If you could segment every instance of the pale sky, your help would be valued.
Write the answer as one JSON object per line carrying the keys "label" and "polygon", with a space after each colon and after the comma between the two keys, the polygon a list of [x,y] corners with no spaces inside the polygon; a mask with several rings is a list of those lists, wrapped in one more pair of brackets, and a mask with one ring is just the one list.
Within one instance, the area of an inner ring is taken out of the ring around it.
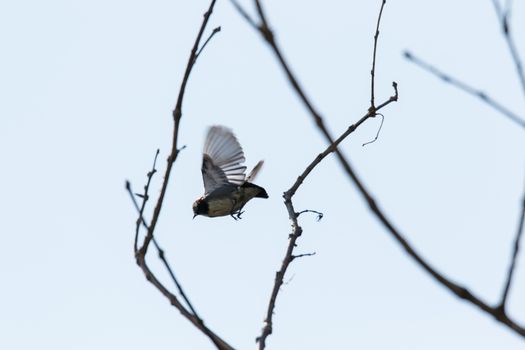
{"label": "pale sky", "polygon": [[[128,178],[138,192],[142,188],[156,149],[160,148],[159,173],[154,179],[151,193],[156,199],[171,141],[173,108],[185,65],[208,1],[20,1],[0,2],[0,115],[0,156],[3,162],[1,207],[3,252],[0,256],[0,349],[210,349],[214,347],[147,281],[135,263],[132,250],[136,213],[123,186]],[[525,116],[525,100],[490,1],[400,1],[388,1],[383,15],[377,61],[376,98],[379,103],[392,95],[391,81],[399,82],[400,101],[384,108],[385,121],[378,142],[362,148],[361,144],[374,138],[380,120],[369,120],[340,146],[388,216],[431,264],[493,305],[499,300],[514,238],[525,180],[525,131],[474,98],[436,79],[401,57],[406,49],[454,76],[485,91],[519,115]],[[207,30],[223,27],[201,56],[187,86],[180,135],[181,145],[187,146],[176,162],[156,234],[192,302],[209,327],[238,349],[253,349],[262,325],[275,274],[285,253],[290,224],[281,195],[327,145],[286,80],[271,51],[226,0],[219,0]],[[312,214],[299,217],[304,231],[296,252],[317,254],[293,262],[277,302],[273,334],[268,338],[267,349],[523,349],[525,340],[441,287],[408,258],[374,217],[331,155],[310,175],[295,197],[295,208],[320,210],[325,216],[319,223]],[[338,135],[365,114],[369,104],[372,42],[380,1],[275,1],[264,1],[269,20],[289,62],[334,135]],[[243,146],[249,169],[261,158],[266,162],[256,182],[271,196],[268,200],[255,199],[246,206],[243,219],[192,217],[191,203],[203,193],[200,164],[206,126],[218,123],[232,128]],[[514,319],[525,325],[525,256],[520,256],[507,308]],[[525,55],[525,3],[514,1],[512,23],[520,54]],[[149,263],[168,285],[169,280],[153,253]],[[241,2],[253,11],[250,0]]]}

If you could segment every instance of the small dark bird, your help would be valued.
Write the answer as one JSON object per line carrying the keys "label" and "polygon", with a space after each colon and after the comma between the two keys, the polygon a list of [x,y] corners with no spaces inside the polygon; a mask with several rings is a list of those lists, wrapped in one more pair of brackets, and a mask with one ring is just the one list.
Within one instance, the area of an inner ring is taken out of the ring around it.
{"label": "small dark bird", "polygon": [[203,152],[202,172],[205,194],[194,202],[193,207],[194,216],[201,215],[212,217],[231,215],[235,220],[240,219],[243,208],[248,201],[255,197],[268,198],[265,189],[252,183],[251,182],[263,165],[263,160],[259,161],[249,175],[245,177],[246,166],[244,166],[245,159],[242,147],[230,129],[222,126],[211,126],[208,131]]}

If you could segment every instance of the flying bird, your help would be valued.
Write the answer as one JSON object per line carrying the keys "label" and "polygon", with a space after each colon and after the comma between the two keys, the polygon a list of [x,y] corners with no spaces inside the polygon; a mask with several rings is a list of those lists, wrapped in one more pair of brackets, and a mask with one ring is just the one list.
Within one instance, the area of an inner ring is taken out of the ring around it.
{"label": "flying bird", "polygon": [[193,205],[194,218],[198,215],[213,217],[230,215],[236,220],[241,218],[242,210],[246,203],[253,198],[269,198],[265,189],[251,182],[255,177],[263,165],[263,160],[259,161],[248,176],[244,175],[246,170],[244,153],[241,146],[231,130],[223,126],[211,126],[208,131],[205,142],[203,152],[202,173],[205,191],[204,195],[195,201]]}

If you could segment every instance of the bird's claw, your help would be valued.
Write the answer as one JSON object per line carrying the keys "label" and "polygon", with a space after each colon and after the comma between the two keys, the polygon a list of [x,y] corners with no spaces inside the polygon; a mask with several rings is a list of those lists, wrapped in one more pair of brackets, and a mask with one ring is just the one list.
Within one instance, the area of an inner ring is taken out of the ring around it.
{"label": "bird's claw", "polygon": [[234,212],[230,213],[230,216],[236,221],[240,219],[242,219],[241,216],[244,212],[245,211],[236,211],[238,212]]}

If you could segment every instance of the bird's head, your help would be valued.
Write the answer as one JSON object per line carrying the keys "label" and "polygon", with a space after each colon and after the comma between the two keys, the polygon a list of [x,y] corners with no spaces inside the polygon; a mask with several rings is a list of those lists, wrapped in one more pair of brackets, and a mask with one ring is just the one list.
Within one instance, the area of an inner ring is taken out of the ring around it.
{"label": "bird's head", "polygon": [[193,210],[194,214],[193,218],[194,218],[198,215],[207,215],[209,207],[208,208],[208,204],[203,197],[202,199],[202,197],[198,199],[193,203]]}

